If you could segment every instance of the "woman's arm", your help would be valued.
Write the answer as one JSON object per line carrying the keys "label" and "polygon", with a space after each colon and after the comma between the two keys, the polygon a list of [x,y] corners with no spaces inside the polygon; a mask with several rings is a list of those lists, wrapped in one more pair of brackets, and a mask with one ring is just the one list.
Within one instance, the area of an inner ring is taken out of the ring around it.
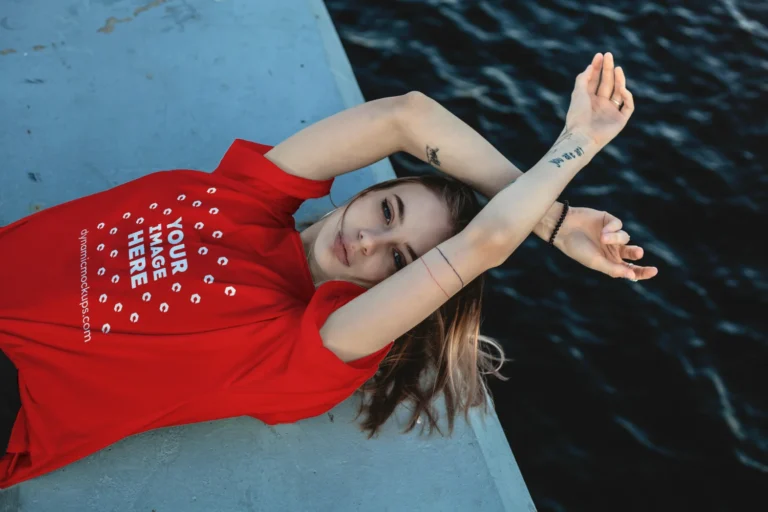
{"label": "woman's arm", "polygon": [[[379,350],[420,323],[461,289],[461,285],[453,270],[467,283],[486,270],[502,263],[522,242],[576,173],[587,164],[598,151],[622,130],[634,110],[632,95],[626,88],[622,70],[615,71],[620,77],[614,90],[614,73],[601,73],[599,82],[590,80],[596,72],[592,64],[577,77],[566,121],[566,129],[548,153],[526,173],[496,194],[464,230],[426,253],[414,262],[343,306],[330,315],[320,330],[324,344],[344,361],[354,360]],[[623,111],[612,101],[624,100]],[[438,247],[450,262],[451,266],[441,257]]]}
{"label": "woman's arm", "polygon": [[[415,261],[332,313],[320,330],[324,345],[345,361],[351,361],[372,353],[416,326],[462,288],[453,268],[466,284],[488,269],[500,265],[530,233],[541,217],[578,171],[584,167],[597,151],[596,145],[587,137],[575,133],[569,138],[561,139],[538,163],[521,177],[494,196],[464,230],[438,246],[451,265],[446,262],[435,247]],[[562,154],[574,154],[575,158],[561,159]]]}
{"label": "woman's arm", "polygon": [[344,110],[316,122],[292,135],[269,150],[263,155],[287,173],[314,180],[326,180],[365,167],[401,150],[401,132],[398,128],[398,120],[403,109],[408,108],[410,103],[404,95],[383,98],[366,102]]}
{"label": "woman's arm", "polygon": [[[477,132],[439,103],[418,91],[413,91],[405,94],[410,106],[402,110],[398,125],[402,133],[402,150],[471,186],[486,197],[491,198],[524,174],[488,141]],[[562,211],[562,203],[554,202],[534,228],[533,232],[542,239],[549,239]]]}
{"label": "woman's arm", "polygon": [[[442,106],[421,93],[413,91],[403,95],[373,100],[342,111],[316,122],[294,134],[263,155],[286,172],[314,180],[324,180],[368,166],[396,152],[405,151],[430,163],[442,171],[466,183],[490,198],[523,174],[485,139]],[[562,210],[560,203],[554,203],[533,230],[538,236],[545,239],[549,237]],[[431,159],[426,157],[425,147],[427,138],[431,141],[440,141],[440,147],[432,147]]]}

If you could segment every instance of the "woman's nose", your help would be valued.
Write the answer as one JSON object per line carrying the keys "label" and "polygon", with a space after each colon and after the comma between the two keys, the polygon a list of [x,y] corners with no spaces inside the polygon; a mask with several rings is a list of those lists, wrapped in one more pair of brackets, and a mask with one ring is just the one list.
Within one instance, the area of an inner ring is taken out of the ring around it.
{"label": "woman's nose", "polygon": [[360,245],[361,251],[364,255],[369,255],[375,253],[378,247],[387,242],[387,234],[378,230],[368,230],[364,229],[359,231],[358,237],[358,241]]}

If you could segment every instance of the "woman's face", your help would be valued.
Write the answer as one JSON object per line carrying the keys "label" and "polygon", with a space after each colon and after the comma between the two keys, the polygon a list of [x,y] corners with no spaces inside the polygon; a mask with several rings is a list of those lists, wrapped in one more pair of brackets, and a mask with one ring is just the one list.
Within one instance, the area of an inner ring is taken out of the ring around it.
{"label": "woman's face", "polygon": [[419,183],[403,183],[385,190],[376,190],[358,199],[348,207],[342,226],[342,216],[346,207],[340,207],[332,214],[317,223],[322,223],[313,245],[310,264],[316,281],[335,280],[350,280],[365,283],[372,286],[409,264],[449,237],[451,231],[449,213],[446,205],[431,191]]}

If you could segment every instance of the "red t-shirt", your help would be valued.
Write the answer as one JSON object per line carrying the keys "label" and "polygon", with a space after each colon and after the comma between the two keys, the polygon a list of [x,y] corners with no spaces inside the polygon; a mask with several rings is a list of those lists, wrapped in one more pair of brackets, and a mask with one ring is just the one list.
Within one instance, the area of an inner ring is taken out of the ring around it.
{"label": "red t-shirt", "polygon": [[376,372],[392,344],[369,356],[347,364],[324,346],[318,330],[333,311],[365,291],[353,283],[335,281],[314,287],[293,215],[304,199],[327,195],[333,180],[315,181],[288,174],[262,155],[272,147],[236,139],[213,174],[189,169],[156,172],[111,189],[46,209],[0,229],[0,347],[18,368],[22,407],[13,428],[7,454],[0,459],[0,489],[77,461],[125,437],[156,428],[248,415],[270,424],[293,422],[324,413],[347,398]]}

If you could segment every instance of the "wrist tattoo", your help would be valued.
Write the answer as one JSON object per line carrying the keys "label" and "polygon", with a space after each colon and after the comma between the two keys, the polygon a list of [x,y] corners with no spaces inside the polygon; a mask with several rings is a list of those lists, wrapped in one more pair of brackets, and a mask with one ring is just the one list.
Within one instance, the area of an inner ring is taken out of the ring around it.
{"label": "wrist tattoo", "polygon": [[433,164],[440,167],[440,163],[437,156],[437,152],[439,151],[439,148],[431,148],[427,144],[426,149],[428,163]]}
{"label": "wrist tattoo", "polygon": [[579,145],[572,151],[566,152],[561,154],[560,157],[549,160],[549,162],[555,164],[560,169],[562,163],[566,160],[570,160],[574,159],[583,155],[584,153],[583,149]]}

